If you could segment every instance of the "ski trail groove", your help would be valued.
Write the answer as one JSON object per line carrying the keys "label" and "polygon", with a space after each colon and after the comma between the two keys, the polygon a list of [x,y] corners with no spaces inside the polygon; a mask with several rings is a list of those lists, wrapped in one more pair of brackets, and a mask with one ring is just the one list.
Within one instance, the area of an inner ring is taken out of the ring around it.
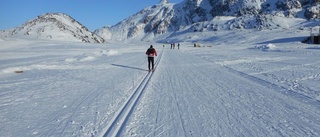
{"label": "ski trail groove", "polygon": [[[105,128],[104,127],[99,136],[100,137],[111,137],[118,136],[122,133],[121,132],[129,118],[139,99],[140,99],[143,92],[147,86],[150,80],[153,75],[153,72],[150,72],[146,74],[142,81],[130,96],[128,99],[120,108],[111,119],[110,121]],[[155,71],[157,67],[162,57],[163,51],[162,51],[155,62]]]}
{"label": "ski trail groove", "polygon": [[310,105],[319,109],[320,109],[319,105],[320,103],[320,101],[314,99],[310,97],[297,92],[293,91],[290,89],[288,89],[280,85],[275,84],[265,80],[259,78],[239,71],[226,66],[224,66],[228,71],[243,77],[256,83],[269,88],[277,90],[280,93],[286,96],[290,96],[290,97],[303,103],[306,104]]}

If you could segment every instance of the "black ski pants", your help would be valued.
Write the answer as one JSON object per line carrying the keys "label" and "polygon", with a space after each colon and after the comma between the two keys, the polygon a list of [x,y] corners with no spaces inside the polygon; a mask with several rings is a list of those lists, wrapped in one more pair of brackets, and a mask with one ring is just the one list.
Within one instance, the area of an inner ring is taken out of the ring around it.
{"label": "black ski pants", "polygon": [[152,64],[152,69],[153,71],[154,67],[154,57],[148,57],[148,67],[150,71],[151,69],[151,68],[150,68]]}

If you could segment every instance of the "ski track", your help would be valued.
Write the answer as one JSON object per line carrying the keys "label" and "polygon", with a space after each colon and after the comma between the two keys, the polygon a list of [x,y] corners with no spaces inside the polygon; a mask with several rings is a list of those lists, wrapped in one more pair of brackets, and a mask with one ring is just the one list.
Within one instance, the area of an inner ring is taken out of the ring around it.
{"label": "ski track", "polygon": [[[219,49],[219,47],[208,49],[189,48],[178,50],[164,48],[157,58],[155,73],[149,73],[144,69],[146,60],[143,52],[146,48],[126,48],[113,56],[101,55],[104,50],[97,45],[96,49],[86,48],[77,50],[71,49],[72,53],[59,54],[51,52],[56,55],[35,56],[31,55],[23,59],[13,58],[7,61],[1,59],[1,69],[23,65],[31,69],[17,76],[0,79],[1,89],[0,98],[1,122],[6,124],[0,126],[3,136],[146,136],[185,136],[189,137],[198,136],[310,136],[315,137],[320,135],[320,96],[317,83],[320,77],[319,66],[320,61],[313,56],[318,55],[319,51],[307,50],[294,50],[286,52],[265,52],[246,49]],[[37,65],[44,65],[38,69]],[[49,65],[55,65],[61,67],[53,67]]]}
{"label": "ski track", "polygon": [[[227,66],[216,64],[201,57],[191,56],[186,52],[166,49],[161,64],[158,65],[158,70],[147,86],[145,93],[136,109],[127,123],[129,123],[121,134],[125,136],[139,135],[156,136],[261,136],[318,136],[320,127],[320,117],[319,101],[289,90],[281,86],[237,70]],[[166,125],[167,128],[161,128],[161,125]],[[152,98],[161,98],[154,100]]]}
{"label": "ski track", "polygon": [[[78,102],[73,102],[76,103],[71,105],[72,107],[63,111],[58,113],[53,119],[60,122],[57,123],[58,126],[57,126],[49,132],[50,133],[45,136],[52,136],[52,135],[56,130],[60,130],[58,131],[61,132],[61,135],[58,136],[67,136],[64,134],[66,134],[65,130],[69,128],[67,127],[72,125],[74,121],[73,122],[73,117],[78,110],[79,110],[81,106],[85,106],[86,103],[90,103],[94,102],[95,98],[100,94],[102,93],[100,88],[100,90],[94,91],[89,94],[82,99]],[[61,117],[65,117],[64,119],[60,119]],[[61,129],[57,129],[61,127]],[[75,128],[74,131],[76,131]],[[73,134],[72,132],[71,134]]]}
{"label": "ski track", "polygon": [[[113,109],[117,108],[127,96],[126,96],[132,89],[136,85],[135,81],[141,79],[141,74],[143,70],[130,69],[128,66],[114,66],[110,64],[120,64],[124,62],[132,62],[130,58],[119,56],[104,58],[104,56],[97,56],[95,59],[96,62],[100,62],[104,65],[96,65],[92,67],[89,60],[84,62],[65,62],[65,58],[70,58],[70,55],[64,55],[59,57],[48,55],[41,59],[31,59],[23,64],[29,66],[35,64],[43,64],[44,68],[38,69],[37,68],[29,70],[19,76],[18,79],[7,79],[1,80],[1,98],[2,102],[0,107],[4,110],[1,115],[6,117],[1,122],[11,123],[1,126],[2,131],[6,131],[19,121],[25,121],[28,125],[18,124],[15,128],[22,130],[20,131],[11,130],[13,132],[8,132],[3,136],[20,136],[23,131],[23,136],[96,136],[105,124],[113,114]],[[59,66],[64,65],[68,65],[72,69],[64,68],[57,68],[49,69],[45,68],[48,63]],[[126,80],[120,79],[116,79],[111,82],[104,76],[111,77],[123,77],[123,75],[132,77],[132,79]],[[128,53],[133,58],[140,58],[145,59],[140,54]],[[77,69],[77,66],[84,64],[87,66],[87,69]],[[83,51],[78,51],[82,56],[72,55],[77,58],[83,56]],[[16,115],[8,115],[7,112],[14,112]],[[96,54],[96,50],[100,51],[99,48],[91,50]],[[105,94],[109,91],[113,91],[111,95]],[[111,69],[112,74],[106,72]],[[146,62],[141,60],[138,64]],[[19,109],[14,108],[19,105]],[[53,97],[58,100],[52,100]],[[27,111],[22,113],[23,109]],[[32,111],[28,111],[32,108]],[[34,101],[33,103],[28,103]]]}
{"label": "ski track", "polygon": [[[110,120],[108,125],[105,127],[101,133],[104,133],[98,136],[101,136],[105,137],[114,136],[120,136],[121,132],[123,129],[132,112],[136,106],[144,91],[149,82],[152,77],[154,72],[149,72],[143,79],[139,85],[133,92],[128,99],[120,109],[115,113],[114,117]],[[157,67],[157,66],[161,59],[163,52],[161,52],[159,56],[155,62],[155,71]]]}

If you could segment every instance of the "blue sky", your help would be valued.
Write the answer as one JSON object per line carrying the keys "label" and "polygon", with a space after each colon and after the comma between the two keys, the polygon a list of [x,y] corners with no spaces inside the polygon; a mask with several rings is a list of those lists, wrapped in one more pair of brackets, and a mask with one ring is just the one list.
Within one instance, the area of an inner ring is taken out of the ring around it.
{"label": "blue sky", "polygon": [[[55,12],[61,12],[69,15],[84,25],[90,30],[93,31],[106,25],[112,26],[126,18],[145,8],[159,3],[160,0],[0,0],[0,30],[4,30],[12,28],[19,26],[29,20],[34,19],[38,16],[46,13]],[[179,3],[184,0],[169,0],[170,3]]]}

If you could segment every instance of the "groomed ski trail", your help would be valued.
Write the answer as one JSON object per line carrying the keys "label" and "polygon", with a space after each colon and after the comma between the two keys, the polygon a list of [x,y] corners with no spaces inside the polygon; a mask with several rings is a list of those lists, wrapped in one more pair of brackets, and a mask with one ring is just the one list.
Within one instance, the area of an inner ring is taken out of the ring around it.
{"label": "groomed ski trail", "polygon": [[[121,133],[134,108],[136,107],[137,103],[141,97],[141,96],[148,84],[154,73],[154,72],[148,72],[141,82],[134,90],[134,91],[130,96],[126,102],[122,105],[114,115],[109,122],[109,123],[103,130],[99,136],[100,137],[109,137],[120,136]],[[154,71],[156,70],[159,63],[161,59],[163,52],[164,51],[162,51],[157,58],[155,62],[155,69]]]}
{"label": "groomed ski trail", "polygon": [[157,67],[158,71],[154,75],[147,86],[145,92],[128,121],[125,129],[121,132],[121,136],[319,136],[320,130],[320,119],[319,102],[315,102],[310,100],[300,100],[290,95],[283,94],[284,91],[279,91],[279,88],[271,88],[260,81],[249,77],[245,77],[234,72],[224,66],[207,61],[200,57],[195,56],[184,51],[173,50],[167,49],[162,58],[161,64]]}

